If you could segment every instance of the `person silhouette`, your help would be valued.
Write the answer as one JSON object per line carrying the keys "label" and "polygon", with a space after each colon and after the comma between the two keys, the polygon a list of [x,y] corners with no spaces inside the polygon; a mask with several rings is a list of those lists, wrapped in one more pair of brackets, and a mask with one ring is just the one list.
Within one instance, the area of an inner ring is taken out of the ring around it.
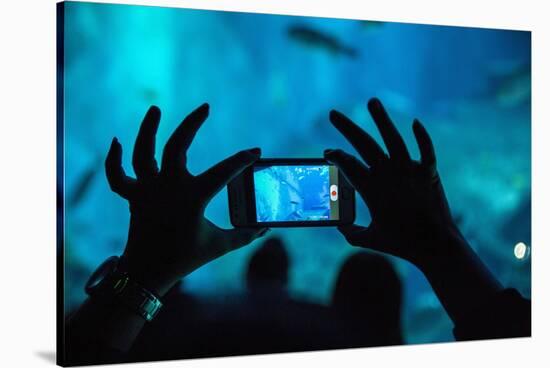
{"label": "person silhouette", "polygon": [[350,345],[364,346],[365,343],[379,345],[397,345],[403,343],[401,323],[402,289],[401,281],[392,263],[385,256],[364,252],[358,252],[348,257],[341,268],[334,286],[331,303],[332,308],[347,322],[352,330],[351,336],[360,338],[354,343],[350,341]]}
{"label": "person silhouette", "polygon": [[291,297],[288,290],[290,259],[284,241],[279,237],[270,237],[261,244],[250,257],[245,274],[247,289],[243,303],[238,306],[234,312],[238,320],[234,330],[239,332],[236,339],[241,342],[240,346],[231,348],[232,352],[238,351],[242,353],[277,352],[309,350],[314,350],[335,347],[335,341],[340,341],[336,336],[339,331],[330,309],[325,306]]}
{"label": "person silhouette", "polygon": [[277,237],[272,237],[264,241],[260,248],[253,253],[249,261],[246,273],[246,283],[249,293],[254,296],[285,299],[287,294],[287,289],[289,266],[289,258],[281,239]]}

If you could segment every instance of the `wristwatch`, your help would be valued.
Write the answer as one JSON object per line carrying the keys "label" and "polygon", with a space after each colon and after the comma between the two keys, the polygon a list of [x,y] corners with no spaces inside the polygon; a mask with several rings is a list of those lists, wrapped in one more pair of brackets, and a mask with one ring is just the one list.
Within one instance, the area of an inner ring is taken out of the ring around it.
{"label": "wristwatch", "polygon": [[100,298],[104,300],[109,300],[117,302],[123,305],[139,315],[147,321],[151,321],[157,314],[163,305],[157,296],[134,281],[128,273],[120,269],[119,264],[120,258],[116,256],[112,256],[102,263],[94,272],[86,284],[85,289],[86,293],[93,298]]}

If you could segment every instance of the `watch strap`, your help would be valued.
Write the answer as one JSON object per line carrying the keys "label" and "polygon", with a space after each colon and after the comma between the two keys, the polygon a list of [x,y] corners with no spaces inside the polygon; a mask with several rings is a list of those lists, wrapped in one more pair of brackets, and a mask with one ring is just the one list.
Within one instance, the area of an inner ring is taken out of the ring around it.
{"label": "watch strap", "polygon": [[[119,257],[111,257],[98,268],[86,286],[86,291],[91,297],[113,302],[123,305],[142,317],[147,321],[151,321],[157,315],[163,304],[156,295],[133,280],[131,276],[121,265]],[[102,273],[105,275],[101,281]]]}
{"label": "watch strap", "polygon": [[162,303],[158,297],[148,290],[131,280],[128,274],[122,274],[113,285],[113,290],[116,298],[120,299],[123,304],[141,316],[147,321],[151,321],[156,315],[162,307]]}

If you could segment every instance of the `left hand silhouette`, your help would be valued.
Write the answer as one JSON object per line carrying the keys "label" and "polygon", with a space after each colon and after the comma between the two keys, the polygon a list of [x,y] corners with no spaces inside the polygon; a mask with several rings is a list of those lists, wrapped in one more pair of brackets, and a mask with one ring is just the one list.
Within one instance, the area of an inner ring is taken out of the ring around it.
{"label": "left hand silhouette", "polygon": [[149,109],[142,123],[134,146],[133,165],[137,179],[128,177],[121,166],[122,146],[114,137],[105,163],[107,178],[112,190],[129,201],[131,215],[128,239],[121,263],[128,273],[144,286],[161,296],[183,276],[230,251],[241,247],[264,235],[268,229],[221,229],[204,217],[204,211],[210,199],[231,180],[260,157],[261,151],[257,148],[242,151],[224,160],[197,176],[192,175],[186,168],[186,152],[198,130],[209,114],[209,105],[205,103],[188,115],[173,133],[164,148],[160,171],[154,156],[156,134],[160,120],[160,109],[154,105]]}

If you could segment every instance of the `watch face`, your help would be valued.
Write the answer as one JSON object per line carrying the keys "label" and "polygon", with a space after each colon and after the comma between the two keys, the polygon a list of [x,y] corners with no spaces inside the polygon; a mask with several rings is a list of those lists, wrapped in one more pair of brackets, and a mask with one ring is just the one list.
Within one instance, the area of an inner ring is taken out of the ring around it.
{"label": "watch face", "polygon": [[112,256],[102,263],[94,272],[91,276],[86,285],[85,288],[86,293],[91,294],[97,287],[103,281],[107,275],[111,274],[115,270],[119,260],[119,257],[115,256]]}

